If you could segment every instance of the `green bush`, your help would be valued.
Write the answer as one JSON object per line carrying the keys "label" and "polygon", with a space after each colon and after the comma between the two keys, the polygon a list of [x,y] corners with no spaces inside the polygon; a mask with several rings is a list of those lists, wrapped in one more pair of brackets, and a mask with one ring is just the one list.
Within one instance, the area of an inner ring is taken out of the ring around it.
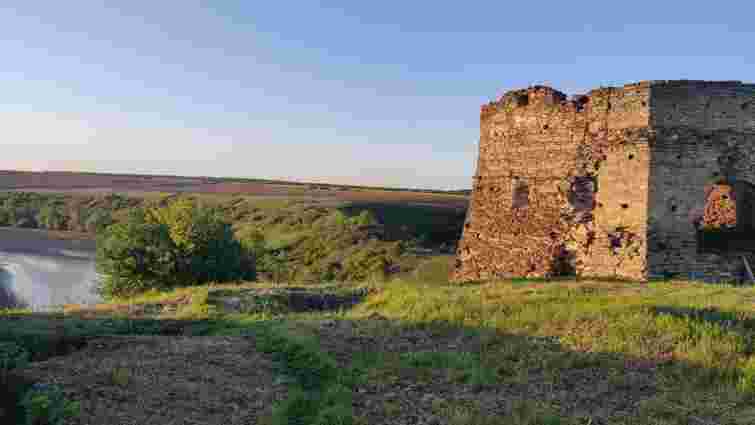
{"label": "green bush", "polygon": [[745,393],[755,394],[755,356],[751,356],[747,363],[743,366],[741,370],[741,374],[738,385],[739,390]]}
{"label": "green bush", "polygon": [[66,419],[77,416],[80,411],[80,407],[78,403],[67,400],[62,392],[58,387],[45,385],[35,385],[29,390],[21,401],[21,406],[26,411],[25,425],[63,425]]}
{"label": "green bush", "polygon": [[105,297],[132,295],[149,289],[169,287],[176,283],[177,260],[175,246],[171,240],[168,225],[147,222],[146,212],[140,208],[130,212],[127,222],[110,225],[98,238],[97,243],[96,264],[98,273],[102,276],[98,286],[99,292]]}
{"label": "green bush", "polygon": [[94,233],[99,233],[105,230],[106,227],[113,223],[112,214],[108,211],[104,209],[100,208],[96,208],[90,213],[86,217],[84,221],[84,227],[87,232]]}
{"label": "green bush", "polygon": [[42,227],[51,230],[65,230],[67,220],[61,207],[54,203],[50,202],[42,207],[36,217],[37,223]]}
{"label": "green bush", "polygon": [[396,262],[400,256],[399,243],[389,243],[373,240],[353,250],[349,256],[343,261],[343,268],[339,274],[339,279],[347,281],[364,281],[369,279],[384,280],[389,272],[389,267]]}
{"label": "green bush", "polygon": [[175,251],[177,277],[185,284],[199,284],[209,282],[225,282],[246,279],[254,279],[253,262],[246,261],[247,256],[240,242],[236,239],[230,223],[226,221],[222,211],[216,208],[201,207],[192,201],[180,198],[166,207],[149,210],[148,216],[151,221],[167,226]]}
{"label": "green bush", "polygon": [[360,214],[356,216],[351,218],[352,223],[358,226],[368,226],[377,225],[378,221],[373,213],[367,210],[363,210]]}
{"label": "green bush", "polygon": [[200,207],[190,201],[180,200],[162,208],[138,208],[131,210],[126,222],[113,224],[107,227],[98,239],[97,248],[97,270],[103,276],[99,285],[100,293],[106,297],[133,295],[148,289],[163,288],[178,285],[186,286],[214,282],[224,282],[255,278],[254,261],[250,259],[240,243],[235,238],[231,227],[216,209]]}
{"label": "green bush", "polygon": [[4,206],[0,206],[0,226],[8,226],[12,224],[10,211],[3,205]]}
{"label": "green bush", "polygon": [[13,342],[0,342],[0,368],[3,378],[9,370],[17,368],[22,368],[29,364],[29,353],[24,348]]}
{"label": "green bush", "polygon": [[257,269],[268,274],[271,280],[276,283],[281,283],[291,280],[292,274],[292,269],[289,265],[289,261],[288,256],[285,251],[275,252],[269,251],[258,257],[256,264]]}

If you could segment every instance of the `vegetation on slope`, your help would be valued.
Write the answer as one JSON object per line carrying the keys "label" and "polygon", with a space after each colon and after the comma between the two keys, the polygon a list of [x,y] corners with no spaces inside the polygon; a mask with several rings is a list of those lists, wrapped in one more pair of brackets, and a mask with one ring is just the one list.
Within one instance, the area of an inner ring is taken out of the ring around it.
{"label": "vegetation on slope", "polygon": [[[305,282],[382,280],[411,272],[433,254],[453,252],[464,218],[464,211],[421,205],[406,205],[375,202],[365,203],[340,203],[325,205],[284,200],[262,200],[240,196],[151,194],[147,197],[131,198],[120,195],[87,195],[20,193],[0,193],[0,225],[89,232],[100,236],[99,243],[108,245],[110,262],[101,257],[102,269],[109,275],[117,268],[125,275],[131,274],[131,283],[121,282],[135,290],[157,286],[159,281],[170,287],[178,277],[186,286],[193,281],[249,279],[249,276],[200,276],[195,279],[191,273],[172,273],[186,253],[180,255],[176,231],[170,232],[168,220],[221,220],[230,225],[234,238],[241,244],[246,258],[254,258],[254,265],[261,279],[279,282]],[[183,218],[169,216],[181,208],[185,209]],[[141,274],[140,282],[134,279],[134,273]],[[225,265],[226,270],[238,269]],[[187,228],[192,226],[187,222],[182,225]]]}

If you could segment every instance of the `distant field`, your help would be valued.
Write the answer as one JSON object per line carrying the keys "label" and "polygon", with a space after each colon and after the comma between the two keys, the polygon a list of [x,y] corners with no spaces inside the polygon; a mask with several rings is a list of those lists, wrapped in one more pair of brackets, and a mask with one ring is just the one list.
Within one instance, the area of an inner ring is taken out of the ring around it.
{"label": "distant field", "polygon": [[456,208],[466,208],[468,202],[466,193],[388,188],[374,188],[355,186],[316,184],[263,180],[168,176],[126,175],[62,172],[46,172],[0,171],[0,191],[59,192],[88,193],[92,194],[117,192],[135,196],[153,192],[172,193],[204,193],[227,194],[267,197],[284,197],[294,199],[303,199],[360,202],[394,202]]}

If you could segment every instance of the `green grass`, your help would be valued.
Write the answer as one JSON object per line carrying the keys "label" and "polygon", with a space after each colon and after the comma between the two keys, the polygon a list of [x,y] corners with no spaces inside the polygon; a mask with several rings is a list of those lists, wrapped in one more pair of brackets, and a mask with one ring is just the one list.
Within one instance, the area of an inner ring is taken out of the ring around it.
{"label": "green grass", "polygon": [[[234,296],[260,304],[268,298],[254,296],[254,287],[277,288],[266,284],[214,285],[147,294],[118,303],[136,305],[165,302],[190,296],[192,301],[180,307],[170,319],[184,321],[188,335],[255,335],[259,348],[278,359],[281,374],[291,378],[289,397],[275,409],[274,424],[361,423],[351,406],[354,388],[380,384],[387,388],[399,381],[476,388],[483,393],[505,385],[520,388],[524,398],[533,384],[557,387],[574,374],[599,375],[599,385],[607,385],[617,391],[634,391],[634,371],[650,370],[655,392],[643,399],[632,417],[612,419],[611,424],[687,424],[692,417],[745,425],[755,421],[755,288],[675,281],[650,283],[575,281],[500,282],[483,284],[453,285],[441,282],[422,283],[415,280],[372,284],[368,297],[351,309],[301,312],[286,308],[265,309],[263,304],[238,314],[223,313],[218,297]],[[91,321],[68,315],[61,326],[51,326],[51,318],[22,311],[5,312],[0,323],[0,340],[18,341],[39,359],[64,335],[69,338],[83,335],[161,333],[161,318],[127,319],[104,310],[105,316]],[[489,417],[479,405],[447,402],[432,405],[435,413],[453,424],[578,424],[589,423],[565,414],[542,398],[510,408],[508,418]],[[343,340],[344,334],[322,332],[324,320],[347,323],[351,333],[382,342],[380,347],[352,356],[349,364],[338,363],[329,347]],[[393,351],[390,341],[424,331],[433,342],[464,334],[471,343],[455,348],[430,348],[419,345],[407,351]],[[347,295],[361,288],[353,284],[308,285],[309,293]],[[400,408],[386,403],[386,412]]]}
{"label": "green grass", "polygon": [[274,407],[271,425],[349,425],[353,423],[353,415],[351,401],[353,378],[339,369],[335,361],[326,353],[320,349],[317,339],[286,323],[245,316],[236,316],[223,326],[216,327],[211,334],[218,335],[255,335],[256,349],[272,356],[280,366],[280,374],[290,382],[288,398]]}
{"label": "green grass", "polygon": [[[660,421],[665,417],[679,418],[696,414],[703,417],[721,415],[727,405],[745,406],[754,401],[755,339],[755,289],[684,282],[655,283],[644,286],[636,283],[563,281],[546,283],[501,282],[477,285],[458,286],[392,282],[348,314],[354,321],[379,313],[394,322],[412,326],[451,327],[483,330],[479,352],[484,369],[492,369],[500,384],[526,383],[531,376],[545,376],[556,383],[565,372],[588,368],[604,369],[613,385],[632,387],[625,373],[636,365],[655,364],[660,394],[657,398],[676,408],[675,415],[657,407],[663,403],[646,402],[639,423],[674,423]],[[474,370],[473,363],[457,353],[419,353],[405,355],[416,368]],[[734,423],[755,423],[755,412],[751,409]]]}

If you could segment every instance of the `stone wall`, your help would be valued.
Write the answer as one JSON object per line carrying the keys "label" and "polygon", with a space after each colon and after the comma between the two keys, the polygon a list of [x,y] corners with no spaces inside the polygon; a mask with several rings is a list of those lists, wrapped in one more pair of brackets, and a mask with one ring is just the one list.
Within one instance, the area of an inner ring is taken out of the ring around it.
{"label": "stone wall", "polygon": [[453,280],[473,280],[521,276],[542,277],[576,273],[589,276],[605,275],[640,278],[646,270],[645,236],[647,219],[649,91],[647,85],[637,84],[619,88],[600,89],[567,101],[565,95],[546,86],[508,92],[499,100],[482,107],[480,150],[473,192]]}
{"label": "stone wall", "polygon": [[[755,177],[755,86],[732,82],[656,81],[631,84],[618,88],[601,88],[568,100],[564,94],[547,87],[538,86],[506,93],[503,97],[482,107],[478,169],[474,178],[473,193],[452,279],[458,281],[514,277],[547,277],[568,274],[639,279],[661,274],[735,272],[742,266],[741,255],[750,253],[739,248],[710,253],[698,246],[699,230],[703,223],[724,228],[753,229],[753,200]],[[735,203],[723,205],[724,196]]]}
{"label": "stone wall", "polygon": [[[701,243],[699,230],[737,227],[744,231],[752,224],[751,193],[750,188],[755,179],[755,86],[732,82],[675,81],[654,84],[651,90],[651,123],[654,133],[651,145],[651,156],[649,206],[648,258],[650,275],[679,274],[697,277],[724,274],[724,276],[741,274],[743,270],[741,255],[751,256],[745,239],[730,243],[717,244],[713,253]],[[724,196],[735,202],[725,202]]]}

